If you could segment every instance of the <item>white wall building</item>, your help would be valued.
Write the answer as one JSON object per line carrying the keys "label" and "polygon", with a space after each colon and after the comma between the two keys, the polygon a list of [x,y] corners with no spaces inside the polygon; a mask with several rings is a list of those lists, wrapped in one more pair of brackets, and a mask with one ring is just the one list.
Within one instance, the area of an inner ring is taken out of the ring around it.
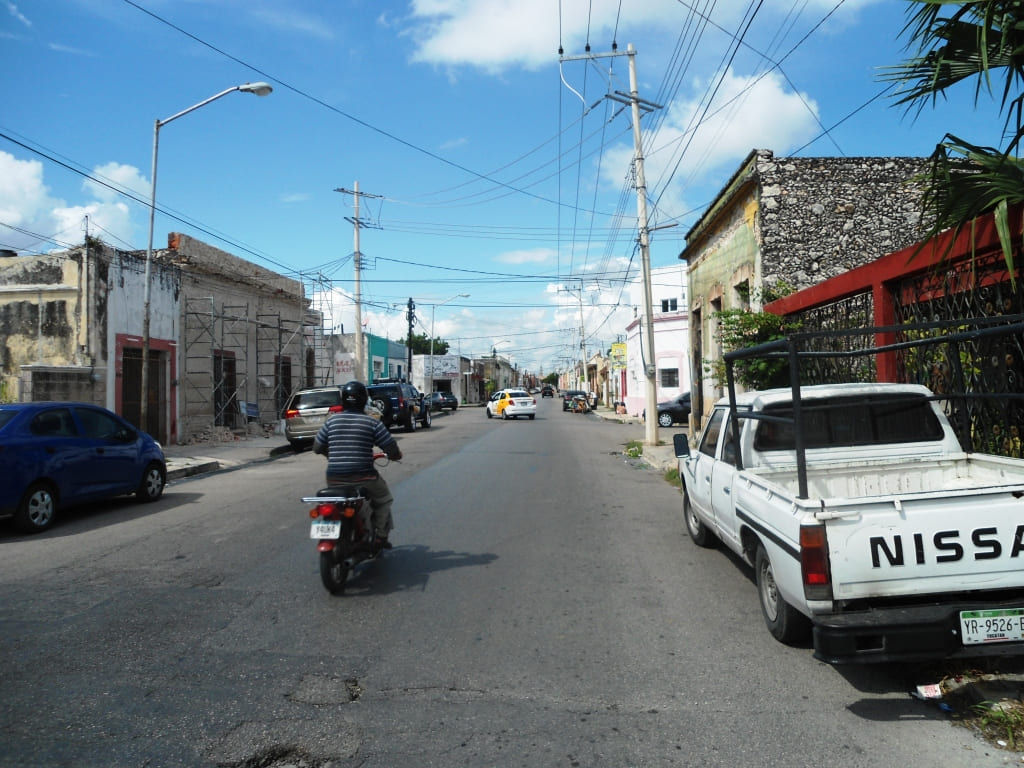
{"label": "white wall building", "polygon": [[413,355],[412,382],[423,394],[435,391],[448,391],[453,393],[461,403],[476,402],[470,396],[471,385],[469,379],[473,372],[469,358],[450,354],[429,356],[431,355]]}
{"label": "white wall building", "polygon": [[[652,304],[654,345],[653,363],[656,369],[657,401],[662,402],[690,389],[687,287],[687,263],[651,269]],[[640,416],[646,408],[646,390],[645,365],[651,362],[651,354],[644,346],[643,282],[641,276],[630,287],[630,304],[636,308],[634,320],[627,326],[627,367],[621,374],[618,399],[624,403],[628,414]]]}

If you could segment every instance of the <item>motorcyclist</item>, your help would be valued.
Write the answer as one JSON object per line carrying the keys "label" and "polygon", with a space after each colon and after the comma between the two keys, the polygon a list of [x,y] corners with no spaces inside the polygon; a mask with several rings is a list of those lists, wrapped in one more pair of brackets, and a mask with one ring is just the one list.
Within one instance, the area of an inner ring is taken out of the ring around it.
{"label": "motorcyclist", "polygon": [[363,383],[353,380],[343,386],[341,392],[343,410],[329,417],[314,438],[313,451],[327,456],[326,481],[328,486],[358,484],[365,488],[372,508],[372,522],[375,538],[374,549],[390,549],[389,534],[393,526],[391,508],[394,499],[385,481],[376,470],[373,461],[373,445],[379,446],[391,460],[402,460],[402,453],[395,439],[381,421],[367,414],[368,391]]}

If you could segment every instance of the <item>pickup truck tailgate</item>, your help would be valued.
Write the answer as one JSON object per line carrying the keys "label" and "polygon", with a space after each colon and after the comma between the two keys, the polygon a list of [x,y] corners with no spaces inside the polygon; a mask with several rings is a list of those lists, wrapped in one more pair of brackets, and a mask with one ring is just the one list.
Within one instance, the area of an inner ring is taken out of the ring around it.
{"label": "pickup truck tailgate", "polygon": [[914,493],[909,496],[824,500],[813,516],[825,523],[834,600],[846,600],[873,597],[920,595],[1024,587],[1024,485]]}

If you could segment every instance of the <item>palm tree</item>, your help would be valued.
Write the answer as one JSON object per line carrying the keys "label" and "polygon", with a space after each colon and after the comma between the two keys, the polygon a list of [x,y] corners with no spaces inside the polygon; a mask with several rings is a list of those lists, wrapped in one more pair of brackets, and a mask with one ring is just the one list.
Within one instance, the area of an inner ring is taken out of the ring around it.
{"label": "palm tree", "polygon": [[[1001,91],[1001,111],[1006,112],[1005,134],[1010,142],[1003,149],[979,146],[948,133],[932,153],[930,170],[920,179],[926,185],[923,203],[925,218],[930,224],[929,238],[951,227],[957,234],[982,215],[992,212],[1010,274],[1014,275],[1012,239],[1008,215],[1010,206],[1024,201],[1024,164],[1017,155],[1024,135],[1024,94],[1020,93],[1024,71],[1024,0],[909,0],[908,22],[900,34],[917,46],[916,54],[899,65],[886,68],[882,79],[896,83],[895,102],[919,113],[929,101],[934,105],[941,93],[962,81],[975,80],[975,104],[983,92]],[[998,74],[1004,75],[1001,84],[992,80]]]}

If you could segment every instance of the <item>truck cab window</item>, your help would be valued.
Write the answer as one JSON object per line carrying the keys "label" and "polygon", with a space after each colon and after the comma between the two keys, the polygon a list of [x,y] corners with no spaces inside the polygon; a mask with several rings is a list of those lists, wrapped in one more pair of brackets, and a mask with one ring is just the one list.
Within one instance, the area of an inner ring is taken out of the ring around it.
{"label": "truck cab window", "polygon": [[713,458],[715,455],[724,418],[726,411],[722,408],[716,408],[713,412],[703,433],[698,450],[703,453]]}

